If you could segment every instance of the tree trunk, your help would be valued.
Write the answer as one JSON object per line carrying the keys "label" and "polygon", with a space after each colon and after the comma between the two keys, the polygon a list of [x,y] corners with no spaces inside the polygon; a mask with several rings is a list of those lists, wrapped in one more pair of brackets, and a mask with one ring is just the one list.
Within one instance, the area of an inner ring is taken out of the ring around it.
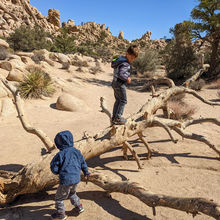
{"label": "tree trunk", "polygon": [[218,46],[219,48],[220,41],[219,37],[217,37],[213,40],[212,44],[212,48],[210,60],[209,76],[210,78],[214,78],[215,77],[217,73],[215,73],[215,70],[217,66],[217,62],[219,61],[218,50]]}
{"label": "tree trunk", "polygon": [[[185,123],[170,119],[160,118],[155,115],[158,109],[164,108],[164,107],[171,96],[182,93],[187,93],[191,94],[205,103],[211,105],[220,105],[219,103],[210,102],[205,100],[201,97],[193,90],[187,88],[175,86],[161,93],[158,97],[154,97],[144,105],[142,107],[139,111],[128,119],[126,124],[122,125],[109,127],[98,133],[94,136],[86,135],[86,138],[75,143],[75,147],[81,151],[86,160],[101,154],[112,149],[117,146],[122,145],[130,150],[138,163],[140,162],[137,155],[133,149],[128,143],[129,138],[137,134],[144,143],[148,150],[149,148],[148,143],[143,140],[142,132],[147,128],[158,126],[162,127],[166,130],[173,141],[176,141],[172,138],[171,129],[172,129],[183,137],[203,142],[215,151],[220,156],[220,151],[203,136],[185,132],[184,129],[193,124],[208,122],[214,123],[220,127],[220,123],[217,119],[196,120]],[[58,182],[58,178],[50,172],[50,162],[57,151],[54,150],[44,158],[39,161],[26,165],[22,170],[17,173],[12,173],[0,172],[0,205],[12,202],[18,195],[31,193],[35,193],[57,184]],[[135,186],[131,183],[122,182],[118,183],[113,182],[108,184],[102,181],[103,187],[105,190],[125,193],[129,193],[135,196],[148,205],[150,204],[153,207],[160,205],[185,211],[195,214],[199,212],[212,216],[219,216],[219,206],[201,199],[188,199],[174,198],[167,196],[168,200],[158,195],[153,195],[153,204],[151,196],[147,195],[146,190],[137,185]],[[93,177],[91,181],[102,187]]]}

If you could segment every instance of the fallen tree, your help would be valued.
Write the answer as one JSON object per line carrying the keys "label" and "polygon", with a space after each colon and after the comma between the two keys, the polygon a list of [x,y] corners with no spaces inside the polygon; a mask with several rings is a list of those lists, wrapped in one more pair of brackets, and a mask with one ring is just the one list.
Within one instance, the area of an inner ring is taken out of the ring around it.
{"label": "fallen tree", "polygon": [[[144,138],[143,133],[146,128],[155,127],[161,127],[165,129],[173,142],[177,142],[172,135],[172,131],[176,132],[181,136],[185,138],[197,140],[206,144],[220,156],[220,151],[206,137],[185,131],[187,127],[193,124],[204,123],[213,123],[220,127],[220,122],[214,118],[207,118],[182,122],[166,118],[162,118],[156,115],[157,110],[166,108],[167,102],[171,96],[183,93],[187,93],[192,95],[203,102],[212,106],[220,104],[208,101],[204,99],[197,93],[193,90],[183,87],[172,86],[172,87],[163,92],[157,97],[153,98],[145,104],[142,107],[138,112],[130,117],[125,125],[117,126],[111,126],[92,136],[87,134],[82,140],[75,142],[75,147],[81,151],[86,160],[99,155],[116,147],[122,145],[125,158],[129,149],[137,162],[139,169],[141,166],[138,157],[132,146],[128,143],[128,139],[138,134],[138,137],[146,147],[148,151],[148,159],[151,155],[150,146]],[[102,175],[95,172],[94,176],[89,180],[98,185],[109,192],[119,192],[129,194],[135,196],[149,206],[153,207],[154,212],[156,206],[163,206],[172,208],[191,213],[195,215],[200,212],[218,219],[220,218],[220,206],[208,200],[197,198],[178,198],[150,193],[144,188],[135,183],[121,181],[121,182],[110,180]],[[57,184],[59,179],[50,172],[49,164],[52,158],[57,153],[56,149],[39,161],[27,165],[17,173],[2,171],[0,173],[0,206],[11,202],[19,195],[39,192]],[[19,97],[19,93],[12,89],[9,91],[13,92],[15,105],[20,113],[21,103]],[[107,113],[107,109],[102,102],[103,111]],[[7,81],[2,79],[5,85],[11,85]],[[43,135],[40,137],[43,142],[44,138],[49,138]],[[26,113],[22,112],[23,119]],[[36,136],[39,133],[35,132]],[[31,128],[35,131],[35,128]]]}

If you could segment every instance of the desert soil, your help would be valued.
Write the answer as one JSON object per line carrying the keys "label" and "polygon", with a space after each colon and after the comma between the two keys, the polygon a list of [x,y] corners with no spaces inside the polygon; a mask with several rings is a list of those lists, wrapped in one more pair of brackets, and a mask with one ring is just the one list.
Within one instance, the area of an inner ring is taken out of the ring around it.
{"label": "desert soil", "polygon": [[[179,135],[174,136],[179,139],[177,145],[171,142],[166,132],[160,128],[152,128],[145,131],[146,138],[155,152],[150,160],[146,159],[146,149],[135,137],[130,141],[141,159],[143,169],[139,171],[135,161],[131,156],[128,161],[123,159],[120,146],[88,161],[88,166],[97,168],[102,172],[120,180],[127,180],[137,182],[153,193],[184,197],[204,197],[220,204],[220,163],[215,152],[204,144],[192,140],[182,139]],[[84,131],[93,134],[109,126],[109,120],[106,115],[100,112],[99,98],[103,95],[106,99],[108,107],[112,109],[114,100],[111,85],[112,71],[109,65],[105,65],[104,72],[97,75],[86,73],[79,73],[73,70],[69,72],[56,67],[50,69],[49,71],[52,76],[64,79],[73,79],[64,90],[85,101],[88,107],[77,112],[68,112],[56,110],[54,104],[61,93],[60,89],[51,99],[41,100],[25,100],[24,107],[27,116],[32,125],[41,129],[53,140],[56,133],[62,130],[70,130],[74,135],[75,140],[81,139]],[[107,197],[102,189],[91,183],[80,183],[77,190],[85,211],[78,216],[69,201],[65,200],[67,219],[90,220],[101,220],[105,219],[114,220],[118,219],[133,220],[192,220],[192,216],[184,212],[162,207],[156,208],[156,216],[153,216],[152,209],[133,196],[116,193],[112,193],[112,198]],[[15,114],[0,119],[0,150],[1,154],[0,163],[0,169],[18,171],[26,164],[40,159],[44,146],[37,137],[24,131],[18,118]],[[54,210],[54,199],[57,185],[53,189],[32,195],[21,196],[14,202],[8,206],[0,209],[0,219],[44,220],[49,219]],[[144,103],[148,101],[151,97],[149,92],[141,92],[133,83],[127,91],[128,101],[124,112],[125,117],[137,112]],[[187,94],[185,100],[192,105],[196,106],[196,112],[193,118],[206,117],[214,117],[220,120],[220,107],[213,107],[205,104]],[[207,136],[220,150],[219,142],[220,128],[215,125],[208,123],[187,128],[195,133]],[[205,89],[198,93],[208,100],[217,99],[217,90]],[[196,220],[208,220],[212,218],[202,214],[195,217]]]}

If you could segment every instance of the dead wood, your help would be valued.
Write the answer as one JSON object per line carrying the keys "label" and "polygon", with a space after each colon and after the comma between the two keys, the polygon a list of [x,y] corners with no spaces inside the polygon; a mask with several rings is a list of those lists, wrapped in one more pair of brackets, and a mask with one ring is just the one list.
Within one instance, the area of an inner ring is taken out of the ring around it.
{"label": "dead wood", "polygon": [[203,64],[203,66],[198,72],[188,79],[181,85],[188,87],[189,87],[189,86],[191,83],[196,81],[204,72],[208,71],[208,68],[211,66],[208,64]]}
{"label": "dead wood", "polygon": [[12,94],[14,98],[14,103],[16,107],[17,113],[18,111],[18,116],[21,122],[24,129],[29,133],[35,134],[35,135],[39,137],[44,144],[48,151],[50,151],[55,148],[54,144],[53,143],[47,135],[41,130],[37,128],[32,127],[29,123],[25,115],[23,108],[23,103],[18,91],[17,92],[17,88],[15,87],[10,83],[6,80],[4,80],[0,78],[0,79],[3,83],[10,91]]}
{"label": "dead wood", "polygon": [[193,217],[200,213],[200,212],[204,214],[212,217],[216,219],[220,219],[220,206],[213,202],[206,199],[200,198],[186,198],[176,197],[164,195],[159,195],[151,192],[144,187],[139,184],[134,182],[124,181],[117,181],[101,173],[91,169],[92,173],[92,177],[89,177],[89,181],[97,185],[107,191],[108,193],[117,192],[125,194],[129,194],[137,198],[148,206],[153,208],[153,213],[156,214],[155,208],[159,206],[166,207],[190,213],[194,216]]}
{"label": "dead wood", "polygon": [[[129,149],[139,165],[140,166],[139,160],[128,141],[130,137],[137,135],[147,148],[150,155],[150,148],[148,143],[143,138],[142,132],[147,128],[159,126],[166,130],[173,141],[176,141],[172,137],[171,130],[173,130],[183,137],[192,139],[203,142],[213,149],[219,156],[220,154],[219,150],[204,137],[200,135],[196,136],[185,131],[184,129],[192,124],[211,122],[219,126],[218,120],[208,119],[189,121],[184,123],[174,120],[156,117],[155,113],[166,105],[167,100],[173,95],[184,93],[188,93],[191,94],[203,102],[210,105],[220,105],[220,104],[211,102],[204,99],[193,90],[183,87],[177,87],[173,87],[168,89],[156,97],[149,101],[135,114],[128,118],[127,123],[124,125],[109,127],[93,136],[87,135],[81,140],[75,143],[75,147],[81,151],[86,160],[95,156],[97,156],[119,145],[123,145],[125,149]],[[46,157],[39,161],[26,165],[22,170],[15,174],[6,175],[5,173],[0,176],[0,203],[2,205],[13,201],[18,195],[38,192],[52,186],[56,185],[59,179],[50,172],[50,162],[57,151],[55,150],[50,154],[46,155]],[[99,181],[94,178],[91,179],[92,182],[98,185],[102,184],[104,189],[110,192],[115,192],[128,193],[135,196],[147,204],[155,209],[156,206],[164,206],[196,214],[200,212],[218,219],[219,215],[219,206],[211,202],[197,198],[176,198],[167,196],[153,195],[148,194],[147,190],[137,184],[126,182],[109,182],[109,180],[103,181],[103,176]],[[15,98],[15,103],[19,104],[17,93]],[[21,113],[18,111],[20,116],[23,120]],[[7,84],[7,81],[3,81]]]}

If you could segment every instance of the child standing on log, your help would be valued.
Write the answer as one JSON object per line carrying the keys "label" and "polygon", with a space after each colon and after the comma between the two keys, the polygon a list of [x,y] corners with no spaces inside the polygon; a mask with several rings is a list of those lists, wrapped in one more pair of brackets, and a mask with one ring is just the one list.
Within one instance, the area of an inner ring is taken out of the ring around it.
{"label": "child standing on log", "polygon": [[69,198],[71,202],[77,209],[79,213],[83,212],[84,210],[79,198],[76,193],[76,189],[77,185],[80,181],[80,174],[82,170],[87,179],[90,174],[87,165],[83,156],[79,150],[73,147],[73,134],[69,131],[62,131],[57,134],[54,140],[57,147],[60,151],[55,155],[50,164],[51,171],[55,174],[59,174],[59,185],[56,193],[55,200],[55,205],[57,212],[51,215],[52,219],[66,219],[64,201],[65,199]]}
{"label": "child standing on log", "polygon": [[136,45],[132,45],[127,49],[126,56],[120,56],[116,58],[114,58],[111,64],[111,67],[114,68],[114,75],[112,83],[112,87],[114,91],[115,102],[114,104],[112,118],[112,124],[118,124],[122,125],[126,123],[126,119],[122,117],[125,105],[127,102],[126,88],[126,84],[130,84],[131,80],[130,75],[130,65],[138,56],[138,49]]}

